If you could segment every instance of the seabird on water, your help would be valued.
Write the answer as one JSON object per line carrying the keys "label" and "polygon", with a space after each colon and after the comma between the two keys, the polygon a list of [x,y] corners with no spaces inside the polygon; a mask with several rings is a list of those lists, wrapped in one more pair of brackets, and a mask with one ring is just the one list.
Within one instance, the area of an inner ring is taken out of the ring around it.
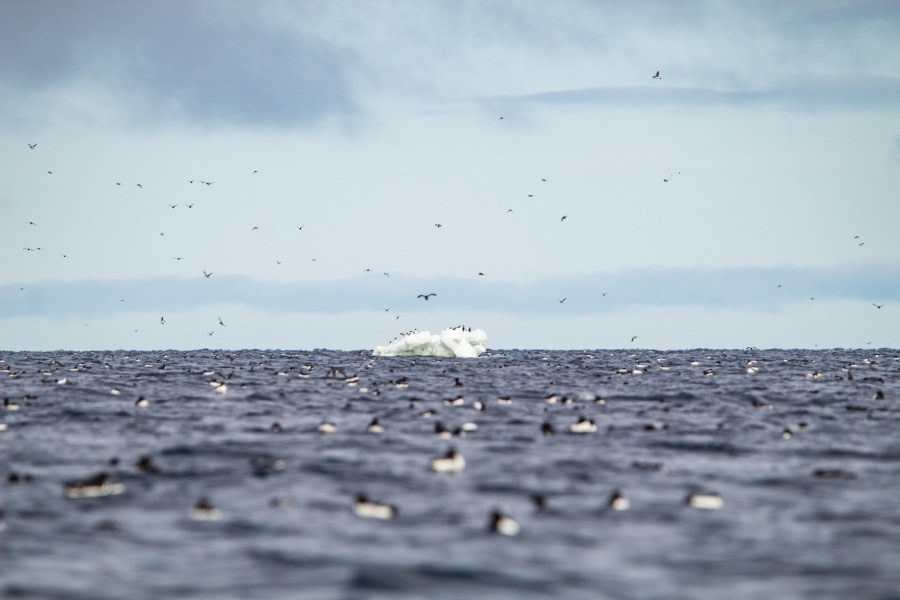
{"label": "seabird on water", "polygon": [[365,494],[360,493],[356,495],[353,510],[358,517],[385,520],[393,519],[397,514],[397,510],[395,506],[369,500]]}
{"label": "seabird on water", "polygon": [[465,461],[462,455],[454,448],[450,448],[446,453],[439,457],[433,458],[430,464],[432,470],[438,473],[459,473],[463,471],[465,467]]}
{"label": "seabird on water", "polygon": [[520,526],[514,519],[498,510],[494,510],[490,515],[489,528],[490,532],[508,536],[516,536],[520,531]]}

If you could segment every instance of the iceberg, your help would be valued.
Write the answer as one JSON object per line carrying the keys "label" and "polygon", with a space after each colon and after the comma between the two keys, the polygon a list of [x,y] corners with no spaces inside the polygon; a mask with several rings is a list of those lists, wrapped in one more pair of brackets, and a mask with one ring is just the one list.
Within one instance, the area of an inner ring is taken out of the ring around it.
{"label": "iceberg", "polygon": [[482,329],[456,327],[445,329],[439,334],[432,334],[428,331],[414,332],[408,333],[384,346],[376,346],[373,352],[373,356],[429,356],[474,358],[486,352],[484,345],[487,341],[487,335]]}

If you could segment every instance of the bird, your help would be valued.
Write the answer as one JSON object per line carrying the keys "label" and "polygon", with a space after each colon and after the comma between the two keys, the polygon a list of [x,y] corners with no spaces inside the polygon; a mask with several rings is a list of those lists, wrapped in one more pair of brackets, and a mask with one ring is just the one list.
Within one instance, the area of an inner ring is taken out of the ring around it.
{"label": "bird", "polygon": [[204,270],[203,269],[203,273],[204,277],[208,279],[213,273],[212,272],[208,273]]}
{"label": "bird", "polygon": [[434,227],[435,226],[437,228],[441,228],[442,226],[443,225],[439,223],[435,223]]}
{"label": "bird", "polygon": [[508,536],[514,536],[518,534],[520,530],[519,524],[511,517],[498,510],[494,510],[490,515],[489,528],[490,532]]}
{"label": "bird", "polygon": [[215,183],[216,182],[212,182],[202,181],[200,182],[208,186],[209,186]]}
{"label": "bird", "polygon": [[880,304],[872,303],[877,309],[881,309],[884,305],[885,304]]}
{"label": "bird", "polygon": [[637,336],[632,336],[631,341],[632,342],[633,342],[639,337]]}
{"label": "bird", "polygon": [[567,215],[563,215],[560,220],[560,222],[562,222],[566,220],[567,219]]}
{"label": "bird", "polygon": [[542,183],[543,182],[547,182],[549,180],[546,178],[541,178]]}
{"label": "bird", "polygon": [[217,520],[221,518],[222,514],[217,508],[215,508],[207,498],[201,497],[196,502],[191,513],[191,518],[195,520]]}
{"label": "bird", "polygon": [[192,180],[189,180],[190,185],[191,184],[195,182],[197,180],[193,179],[190,179]]}
{"label": "bird", "polygon": [[175,204],[168,204],[169,207],[173,209],[177,207],[179,205]]}
{"label": "bird", "polygon": [[627,510],[630,506],[629,500],[624,496],[620,490],[614,490],[609,499],[607,505],[610,509],[618,511]]}
{"label": "bird", "polygon": [[651,78],[659,80],[661,79],[660,71],[657,71],[653,77]]}
{"label": "bird", "polygon": [[160,324],[163,325],[165,324],[165,319],[166,318],[162,317],[160,319]]}
{"label": "bird", "polygon": [[190,203],[192,204],[187,204],[187,207],[190,209],[192,209],[195,203]]}
{"label": "bird", "polygon": [[216,331],[211,331],[207,332],[208,337],[209,336],[212,336],[215,332]]}
{"label": "bird", "polygon": [[140,188],[142,188],[142,184],[138,183],[135,185]]}
{"label": "bird", "polygon": [[227,327],[227,324],[226,326],[221,318],[222,317],[218,317],[218,321],[221,326],[226,327]]}
{"label": "bird", "polygon": [[458,473],[463,471],[465,466],[465,461],[462,455],[456,449],[452,448],[441,456],[431,460],[431,470],[440,473]]}
{"label": "bird", "polygon": [[173,257],[173,261],[174,260],[180,261],[183,260],[184,257]]}
{"label": "bird", "polygon": [[427,294],[420,294],[416,297],[418,298],[422,298],[427,301],[433,296],[437,296],[437,294],[435,293],[429,293]]}
{"label": "bird", "polygon": [[563,304],[567,299],[567,297],[565,297],[559,300],[560,305],[561,304]]}
{"label": "bird", "polygon": [[302,231],[302,230],[304,226],[295,226],[297,229]]}
{"label": "bird", "polygon": [[695,493],[687,496],[684,503],[690,507],[707,510],[715,510],[721,508],[723,504],[723,499],[719,494],[713,493]]}
{"label": "bird", "polygon": [[36,143],[33,144],[29,143],[28,144],[28,145],[30,149],[34,149],[36,148],[38,144]]}
{"label": "bird", "polygon": [[36,223],[32,221],[28,221],[26,224],[34,226],[38,225]]}
{"label": "bird", "polygon": [[385,520],[393,519],[397,514],[397,508],[393,505],[375,502],[368,499],[365,494],[360,493],[356,495],[353,510],[358,517]]}
{"label": "bird", "polygon": [[392,307],[387,307],[383,309],[386,313],[387,312],[391,310],[389,309]]}
{"label": "bird", "polygon": [[253,174],[257,174],[258,172],[258,170],[255,170],[251,173]]}

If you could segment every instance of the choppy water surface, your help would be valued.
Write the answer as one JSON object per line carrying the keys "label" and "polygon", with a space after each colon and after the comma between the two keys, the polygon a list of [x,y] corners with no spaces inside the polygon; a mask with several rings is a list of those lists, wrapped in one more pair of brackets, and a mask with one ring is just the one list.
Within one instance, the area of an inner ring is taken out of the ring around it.
{"label": "choppy water surface", "polygon": [[[373,358],[366,352],[224,352],[6,353],[2,355],[2,528],[0,535],[0,588],[9,598],[473,598],[900,597],[900,354],[896,351],[696,351],[681,352],[495,352],[478,359]],[[396,519],[363,519],[352,511],[357,493],[397,506]],[[429,463],[454,446],[467,463],[460,474],[435,473]],[[521,531],[512,538],[488,531],[489,514],[496,508],[516,519]],[[719,493],[723,506],[706,510],[686,505],[688,494]],[[453,431],[469,421],[478,428],[445,440],[435,435],[436,422]],[[596,433],[574,434],[567,430],[581,415],[596,422]],[[614,489],[630,500],[627,511],[607,507]],[[71,485],[105,472],[106,488]],[[219,512],[193,510],[202,497]],[[385,427],[381,434],[366,430],[374,417]],[[324,420],[337,425],[334,434],[316,430]],[[218,392],[210,381],[225,382],[228,391]],[[540,431],[549,422],[556,435]]]}

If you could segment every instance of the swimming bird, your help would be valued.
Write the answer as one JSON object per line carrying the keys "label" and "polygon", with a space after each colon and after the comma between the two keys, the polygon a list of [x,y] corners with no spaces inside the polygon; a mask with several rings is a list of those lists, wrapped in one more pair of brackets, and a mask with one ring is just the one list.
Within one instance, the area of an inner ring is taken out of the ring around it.
{"label": "swimming bird", "polygon": [[630,502],[619,489],[613,491],[607,503],[607,507],[613,510],[619,511],[626,510],[630,507]]}
{"label": "swimming bird", "polygon": [[221,511],[214,507],[208,499],[204,497],[200,497],[196,502],[191,512],[191,518],[195,520],[216,520],[220,519],[222,515]]}
{"label": "swimming bird", "polygon": [[651,78],[659,80],[661,79],[660,71],[657,71],[653,77]]}
{"label": "swimming bird", "polygon": [[36,143],[33,144],[29,143],[28,144],[28,145],[30,149],[34,149],[36,148],[38,144]]}
{"label": "swimming bird", "polygon": [[124,492],[125,488],[124,484],[110,481],[108,476],[105,472],[101,472],[83,480],[78,480],[70,481],[64,484],[64,493],[66,497],[75,499],[80,498],[93,498],[120,494]]}
{"label": "swimming bird", "polygon": [[582,434],[583,433],[593,433],[597,431],[597,427],[594,420],[581,416],[577,421],[569,426],[569,431],[572,433]]}
{"label": "swimming bird", "polygon": [[723,499],[718,493],[695,493],[687,496],[685,500],[685,504],[691,507],[706,510],[713,510],[720,509],[723,505]]}
{"label": "swimming bird", "polygon": [[450,448],[446,453],[439,457],[433,458],[430,463],[432,471],[439,473],[459,473],[463,471],[465,467],[465,461],[462,455],[454,448]]}
{"label": "swimming bird", "polygon": [[374,417],[371,421],[367,427],[367,431],[373,433],[381,433],[384,431],[384,427],[380,423],[378,418]]}
{"label": "swimming bird", "polygon": [[208,186],[209,186],[215,183],[216,182],[212,182],[202,181],[200,182]]}
{"label": "swimming bird", "polygon": [[317,431],[328,434],[333,433],[337,431],[337,426],[332,422],[327,421],[320,423],[317,427]]}
{"label": "swimming bird", "polygon": [[175,208],[179,205],[175,204],[167,204],[173,209]]}
{"label": "swimming bird", "polygon": [[418,298],[422,298],[427,301],[431,298],[430,297],[438,295],[435,293],[429,293],[427,294],[420,294],[416,297]]}
{"label": "swimming bird", "polygon": [[514,519],[498,510],[493,510],[490,516],[489,525],[489,532],[507,536],[516,536],[520,531],[520,526]]}
{"label": "swimming bird", "polygon": [[356,495],[353,510],[358,517],[385,520],[393,519],[397,514],[397,508],[393,505],[372,501],[364,494],[360,493]]}

